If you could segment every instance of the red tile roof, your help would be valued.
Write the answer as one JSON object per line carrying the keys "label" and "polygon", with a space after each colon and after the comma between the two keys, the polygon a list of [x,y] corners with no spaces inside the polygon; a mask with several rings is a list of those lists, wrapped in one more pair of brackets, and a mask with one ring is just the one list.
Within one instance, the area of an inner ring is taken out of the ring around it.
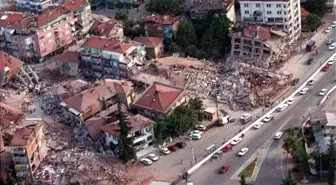
{"label": "red tile roof", "polygon": [[115,92],[118,94],[126,94],[130,92],[133,88],[133,83],[131,81],[121,80],[109,79],[105,79],[95,82],[98,84],[104,84],[104,83],[110,87],[114,88]]}
{"label": "red tile roof", "polygon": [[183,93],[183,89],[171,86],[157,82],[154,82],[151,87],[148,88],[140,98],[135,101],[134,105],[140,107],[157,111],[161,112],[165,112],[179,96]]}
{"label": "red tile roof", "polygon": [[20,68],[23,64],[24,63],[20,60],[2,51],[0,51],[0,71],[4,71],[4,70],[7,66],[10,69],[15,69]]}
{"label": "red tile roof", "polygon": [[306,9],[302,8],[300,10],[301,14],[301,18],[304,19],[310,14]]}
{"label": "red tile roof", "polygon": [[9,146],[26,146],[28,143],[27,142],[30,136],[33,131],[34,130],[26,127],[23,128],[17,129],[14,135],[9,144]]}
{"label": "red tile roof", "polygon": [[107,120],[103,118],[99,117],[94,117],[92,118],[91,118],[85,122],[85,126],[91,138],[95,141],[96,141],[100,138],[102,131],[100,128],[101,126],[105,125]]}
{"label": "red tile roof", "polygon": [[269,40],[271,37],[270,29],[266,27],[258,26],[260,25],[252,25],[248,27],[245,27],[244,30],[244,35],[245,37],[254,38],[258,38],[263,41]]}
{"label": "red tile roof", "polygon": [[178,22],[178,18],[175,16],[163,15],[165,16],[155,15],[150,15],[152,16],[148,16],[144,18],[143,22],[148,23],[150,22],[163,25],[170,25],[174,24]]}
{"label": "red tile roof", "polygon": [[100,126],[99,128],[103,131],[111,135],[112,136],[119,138],[118,137],[120,136],[119,127],[116,122],[114,122],[112,123]]}
{"label": "red tile roof", "polygon": [[57,55],[50,60],[52,60],[56,62],[60,62],[75,63],[79,63],[80,61],[79,56],[80,58],[80,53],[71,51],[67,51],[61,54]]}
{"label": "red tile roof", "polygon": [[135,37],[133,40],[133,41],[138,42],[145,45],[148,48],[154,48],[160,45],[161,44],[163,44],[163,40],[165,40],[163,38],[153,37]]}
{"label": "red tile roof", "polygon": [[95,48],[103,50],[105,50],[120,53],[126,53],[127,50],[133,46],[130,44],[124,43],[120,43],[120,42],[116,40],[111,38],[111,39],[99,37],[93,36],[84,44],[84,47]]}

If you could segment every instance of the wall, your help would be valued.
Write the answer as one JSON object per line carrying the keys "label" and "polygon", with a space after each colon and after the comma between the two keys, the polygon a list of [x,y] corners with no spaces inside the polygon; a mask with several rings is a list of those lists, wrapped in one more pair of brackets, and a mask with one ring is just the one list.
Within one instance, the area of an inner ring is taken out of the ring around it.
{"label": "wall", "polygon": [[229,10],[228,10],[226,14],[227,18],[233,22],[234,25],[236,22],[236,18],[235,7],[234,3],[233,3]]}

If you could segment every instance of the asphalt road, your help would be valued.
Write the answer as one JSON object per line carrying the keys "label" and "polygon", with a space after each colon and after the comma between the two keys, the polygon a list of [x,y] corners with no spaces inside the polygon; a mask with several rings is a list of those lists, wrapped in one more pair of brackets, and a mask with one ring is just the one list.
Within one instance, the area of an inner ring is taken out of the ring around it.
{"label": "asphalt road", "polygon": [[[280,130],[280,127],[285,126],[284,128],[301,124],[303,120],[302,116],[307,116],[309,112],[317,105],[321,98],[317,95],[322,88],[330,88],[334,82],[336,74],[335,72],[336,64],[334,64],[328,71],[319,73],[316,78],[317,82],[314,86],[311,87],[311,91],[302,96],[298,95],[295,97],[296,101],[295,103],[282,112],[278,113],[274,113],[275,119],[271,122],[267,123],[259,129],[251,129],[245,136],[242,142],[235,146],[232,151],[223,155],[221,160],[210,162],[204,165],[190,177],[192,181],[195,185],[224,185],[228,184],[232,185],[239,184],[237,180],[230,180],[233,175],[244,163],[248,159],[267,141],[273,137],[274,133]],[[269,163],[265,169],[262,167],[257,176],[265,171],[268,171],[267,175],[256,179],[255,185],[262,185],[266,184],[271,185],[276,185],[280,184],[282,175],[279,167],[275,167],[273,163]],[[229,171],[223,175],[218,174],[218,169],[225,164],[229,164],[231,166]],[[248,146],[250,150],[244,157],[238,157],[237,154],[240,149]],[[276,143],[271,145],[270,150],[276,146]],[[275,169],[278,172],[274,172]]]}

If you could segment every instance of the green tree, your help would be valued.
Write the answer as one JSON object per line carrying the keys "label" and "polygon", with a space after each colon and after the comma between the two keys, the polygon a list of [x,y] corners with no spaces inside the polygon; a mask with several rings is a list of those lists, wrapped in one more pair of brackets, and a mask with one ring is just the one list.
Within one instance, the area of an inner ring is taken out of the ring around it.
{"label": "green tree", "polygon": [[240,175],[240,179],[239,183],[240,181],[240,185],[254,185],[251,183],[247,183],[245,179],[245,177],[243,174],[241,177]]}
{"label": "green tree", "polygon": [[167,50],[169,51],[167,52],[173,53],[177,53],[181,52],[181,47],[179,46],[174,42],[172,42],[173,43],[169,43],[171,44],[169,45]]}
{"label": "green tree", "polygon": [[309,158],[308,154],[306,152],[304,147],[303,142],[299,142],[298,146],[295,147],[292,155],[296,160],[296,168],[302,172],[304,172],[304,170],[308,168],[309,162],[308,163]]}
{"label": "green tree", "polygon": [[213,37],[213,33],[212,29],[209,29],[205,32],[204,33],[202,37],[201,43],[201,47],[203,51],[210,54],[210,56],[213,51],[214,42]]}
{"label": "green tree", "polygon": [[179,15],[183,13],[183,10],[184,0],[151,0],[147,3],[146,7],[147,11],[152,12],[153,12],[164,15],[164,14],[168,14]]}
{"label": "green tree", "polygon": [[116,20],[125,21],[129,18],[128,17],[126,13],[122,12],[116,12],[115,17]]}
{"label": "green tree", "polygon": [[331,136],[330,141],[328,148],[328,156],[329,160],[328,173],[328,185],[335,185],[336,183],[336,175],[335,177],[336,171],[336,167],[335,169],[336,163],[336,154],[335,141],[333,137],[332,138]]}
{"label": "green tree", "polygon": [[327,4],[327,0],[308,0],[308,1],[304,3],[304,8],[311,13],[315,14],[321,17],[326,13],[328,8],[327,7],[326,2]]}
{"label": "green tree", "polygon": [[287,152],[288,153],[293,155],[294,149],[298,147],[299,146],[299,142],[297,138],[295,137],[297,136],[288,135],[290,136],[287,136],[284,140],[284,142],[282,146]]}
{"label": "green tree", "polygon": [[231,43],[230,45],[231,40],[229,36],[230,30],[230,28],[232,24],[225,14],[224,16],[219,16],[215,18],[211,25],[211,28],[213,32],[213,37],[217,47],[218,51],[218,52],[221,56],[222,54],[226,52],[223,52],[229,50]]}
{"label": "green tree", "polygon": [[119,129],[119,139],[118,143],[120,151],[119,156],[120,159],[125,163],[134,159],[136,159],[136,155],[135,151],[133,147],[133,138],[128,136],[131,129],[130,123],[127,118],[123,112],[121,108],[121,104],[119,102],[118,104],[118,110],[117,117]]}
{"label": "green tree", "polygon": [[190,21],[186,20],[182,20],[180,23],[176,33],[175,41],[177,45],[178,45],[182,48],[185,48],[191,45],[195,45],[196,43],[196,37],[195,30],[193,25]]}
{"label": "green tree", "polygon": [[291,174],[289,173],[286,179],[283,179],[281,185],[297,185],[296,181],[293,179]]}
{"label": "green tree", "polygon": [[310,13],[307,17],[305,21],[305,22],[307,25],[308,31],[315,31],[322,23],[322,19],[318,16],[316,14]]}

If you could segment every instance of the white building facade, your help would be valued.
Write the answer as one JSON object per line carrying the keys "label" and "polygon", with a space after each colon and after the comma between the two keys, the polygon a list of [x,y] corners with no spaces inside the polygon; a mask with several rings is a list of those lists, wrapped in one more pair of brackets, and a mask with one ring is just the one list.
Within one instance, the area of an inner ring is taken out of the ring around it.
{"label": "white building facade", "polygon": [[254,24],[258,24],[270,26],[274,28],[279,29],[287,33],[289,38],[291,42],[298,39],[301,33],[301,21],[300,4],[299,0],[240,0],[241,17],[241,21],[244,23]]}

